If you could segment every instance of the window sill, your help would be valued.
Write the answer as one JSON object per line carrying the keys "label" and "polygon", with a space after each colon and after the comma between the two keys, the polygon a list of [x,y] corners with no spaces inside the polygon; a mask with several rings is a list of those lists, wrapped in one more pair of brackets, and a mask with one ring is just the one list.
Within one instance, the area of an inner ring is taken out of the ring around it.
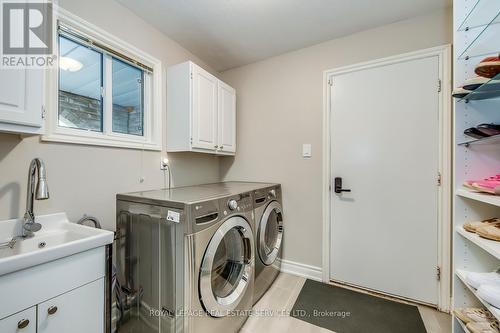
{"label": "window sill", "polygon": [[52,142],[67,143],[91,146],[111,147],[133,149],[141,150],[162,151],[162,146],[156,143],[148,142],[139,142],[119,140],[114,140],[110,138],[97,138],[76,136],[64,134],[48,134],[41,137],[41,141]]}

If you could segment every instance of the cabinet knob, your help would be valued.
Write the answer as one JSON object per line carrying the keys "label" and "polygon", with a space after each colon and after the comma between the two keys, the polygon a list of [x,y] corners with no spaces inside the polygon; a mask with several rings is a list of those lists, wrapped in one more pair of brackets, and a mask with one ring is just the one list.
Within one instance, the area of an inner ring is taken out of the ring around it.
{"label": "cabinet knob", "polygon": [[19,329],[23,329],[27,327],[28,326],[30,321],[27,319],[23,319],[19,321],[17,326]]}
{"label": "cabinet knob", "polygon": [[52,306],[48,308],[48,314],[51,315],[52,315],[56,313],[58,309],[57,306]]}
{"label": "cabinet knob", "polygon": [[217,149],[218,147],[218,145],[215,145],[214,148]]}
{"label": "cabinet knob", "polygon": [[220,149],[223,149],[225,147],[221,146],[220,145]]}

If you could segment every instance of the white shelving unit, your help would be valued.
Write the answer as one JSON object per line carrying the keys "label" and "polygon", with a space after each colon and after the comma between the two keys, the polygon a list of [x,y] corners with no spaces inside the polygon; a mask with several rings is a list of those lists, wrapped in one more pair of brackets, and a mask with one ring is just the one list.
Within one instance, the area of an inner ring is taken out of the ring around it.
{"label": "white shelving unit", "polygon": [[[464,189],[459,189],[456,191],[456,195],[461,197],[466,198],[491,205],[495,206],[500,207],[500,196],[498,196],[476,192],[470,190]],[[500,142],[498,146],[499,148],[500,146]]]}
{"label": "white shelving unit", "polygon": [[500,260],[500,242],[485,239],[481,237],[474,233],[468,232],[461,226],[456,226],[456,232],[469,241],[490,254],[491,255]]}
{"label": "white shelving unit", "polygon": [[[500,267],[500,243],[482,238],[475,234],[465,231],[462,226],[466,221],[476,221],[494,217],[500,217],[500,197],[476,192],[463,187],[463,181],[483,178],[500,173],[500,140],[473,140],[462,133],[466,129],[484,123],[500,123],[500,90],[495,85],[495,81],[490,81],[471,94],[459,100],[455,100],[455,115],[454,180],[455,192],[453,208],[453,263],[454,267],[453,288],[453,308],[474,307],[487,307],[500,321],[500,311],[478,297],[475,290],[465,283],[466,272],[490,272]],[[500,0],[454,0],[454,87],[460,87],[466,79],[475,77],[474,68],[484,57],[498,55],[500,50]],[[467,328],[455,317],[453,323],[453,333],[468,332]]]}
{"label": "white shelving unit", "polygon": [[461,328],[462,328],[463,332],[470,333],[470,332],[467,328],[465,324],[457,318],[455,318],[455,323],[456,321]]}
{"label": "white shelving unit", "polygon": [[461,270],[457,270],[455,274],[460,280],[463,285],[467,287],[472,294],[476,297],[487,310],[491,312],[496,319],[500,321],[500,309],[498,309],[492,306],[488,303],[480,298],[477,294],[476,290],[472,287],[468,285],[465,279],[467,272]]}

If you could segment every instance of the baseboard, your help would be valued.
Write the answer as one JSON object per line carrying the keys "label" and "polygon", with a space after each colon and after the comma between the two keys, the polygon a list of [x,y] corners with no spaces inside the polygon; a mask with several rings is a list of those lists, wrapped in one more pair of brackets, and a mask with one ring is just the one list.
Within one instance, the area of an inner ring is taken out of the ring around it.
{"label": "baseboard", "polygon": [[281,259],[281,270],[282,272],[291,274],[307,278],[313,280],[318,281],[322,281],[322,269],[319,267],[304,264],[283,259]]}

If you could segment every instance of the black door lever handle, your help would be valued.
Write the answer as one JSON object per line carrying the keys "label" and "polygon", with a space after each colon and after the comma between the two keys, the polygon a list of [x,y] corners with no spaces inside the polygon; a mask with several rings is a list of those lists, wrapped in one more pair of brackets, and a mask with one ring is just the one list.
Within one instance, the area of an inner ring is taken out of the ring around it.
{"label": "black door lever handle", "polygon": [[350,192],[352,191],[349,189],[343,189],[342,186],[342,178],[340,177],[336,177],[334,180],[334,189],[335,193]]}

